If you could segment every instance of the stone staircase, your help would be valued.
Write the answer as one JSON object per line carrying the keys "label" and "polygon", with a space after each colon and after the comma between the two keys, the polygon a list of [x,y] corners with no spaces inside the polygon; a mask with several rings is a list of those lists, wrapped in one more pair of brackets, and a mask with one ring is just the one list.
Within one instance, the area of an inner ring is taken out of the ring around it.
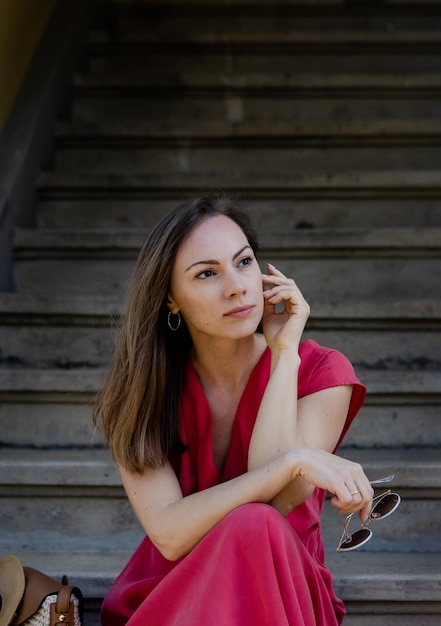
{"label": "stone staircase", "polygon": [[159,1],[115,0],[101,4],[99,22],[89,36],[88,67],[73,78],[70,119],[58,123],[54,149],[54,167],[38,179],[37,229],[17,230],[15,250],[16,292],[0,294],[0,555],[17,552],[24,562],[58,577],[65,572],[87,597],[86,626],[98,625],[100,600],[142,536],[99,433],[93,431],[90,406],[108,361],[127,281],[142,240],[152,224],[180,200],[201,190],[225,188],[241,195],[262,236],[262,262],[269,258],[296,279],[313,308],[305,334],[347,353],[368,388],[368,399],[346,440],[341,453],[362,462],[372,479],[395,472],[393,486],[403,497],[398,512],[374,528],[374,538],[358,553],[335,554],[343,520],[329,507],[324,514],[324,534],[337,591],[347,604],[347,626],[430,626],[441,623],[441,46],[441,2],[422,3],[410,0],[350,3],[328,0]]}

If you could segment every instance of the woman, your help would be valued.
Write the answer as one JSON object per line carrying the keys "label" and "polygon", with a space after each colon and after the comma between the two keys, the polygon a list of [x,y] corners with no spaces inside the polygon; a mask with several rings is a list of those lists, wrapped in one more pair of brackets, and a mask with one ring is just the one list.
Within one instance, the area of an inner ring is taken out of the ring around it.
{"label": "woman", "polygon": [[107,379],[96,400],[95,421],[101,421],[131,504],[147,535],[109,592],[102,606],[102,623],[107,626],[156,624],[160,626],[311,625],[331,626],[342,622],[345,608],[333,593],[331,573],[325,568],[319,518],[326,491],[333,493],[332,504],[343,514],[359,511],[361,520],[368,518],[373,490],[360,465],[333,455],[364,399],[365,392],[344,355],[301,338],[310,310],[297,285],[271,264],[263,275],[256,260],[257,240],[247,218],[229,198],[201,197],[184,203],[162,221],[144,242],[134,273],[118,344]]}

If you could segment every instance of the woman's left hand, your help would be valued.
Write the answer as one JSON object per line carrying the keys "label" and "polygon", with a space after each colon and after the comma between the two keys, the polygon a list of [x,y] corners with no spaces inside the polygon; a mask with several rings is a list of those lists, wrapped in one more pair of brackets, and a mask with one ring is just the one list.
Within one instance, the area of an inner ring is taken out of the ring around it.
{"label": "woman's left hand", "polygon": [[[263,282],[265,287],[263,294],[264,298],[263,329],[266,341],[270,349],[286,349],[298,346],[311,309],[293,279],[287,277],[272,265],[268,263],[268,275],[262,275]],[[276,313],[276,305],[284,302],[284,310]]]}

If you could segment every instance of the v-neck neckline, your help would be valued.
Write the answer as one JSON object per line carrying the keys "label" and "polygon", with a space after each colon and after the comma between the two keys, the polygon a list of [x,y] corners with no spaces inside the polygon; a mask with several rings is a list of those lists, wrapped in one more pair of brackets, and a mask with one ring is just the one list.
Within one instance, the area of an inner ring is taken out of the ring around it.
{"label": "v-neck neckline", "polygon": [[222,469],[220,471],[214,460],[213,447],[213,422],[212,411],[206,395],[199,377],[192,361],[190,360],[191,368],[198,386],[200,395],[202,396],[206,407],[206,413],[208,421],[208,435],[209,439],[208,443],[210,451],[209,457],[211,462],[212,468],[219,478],[223,478],[227,470],[233,445],[239,416],[241,412],[241,408],[246,397],[252,381],[262,365],[265,358],[269,352],[269,348],[267,345],[255,365],[251,371],[240,398],[237,405],[231,429],[231,435],[229,445],[225,457]]}

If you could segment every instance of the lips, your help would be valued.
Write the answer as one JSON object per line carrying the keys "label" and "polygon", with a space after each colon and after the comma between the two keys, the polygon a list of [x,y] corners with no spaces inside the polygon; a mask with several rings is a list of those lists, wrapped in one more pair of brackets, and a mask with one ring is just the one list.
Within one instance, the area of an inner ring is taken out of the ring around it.
{"label": "lips", "polygon": [[254,305],[246,305],[242,306],[236,307],[235,308],[231,310],[224,314],[224,317],[244,317],[250,313],[254,307]]}

